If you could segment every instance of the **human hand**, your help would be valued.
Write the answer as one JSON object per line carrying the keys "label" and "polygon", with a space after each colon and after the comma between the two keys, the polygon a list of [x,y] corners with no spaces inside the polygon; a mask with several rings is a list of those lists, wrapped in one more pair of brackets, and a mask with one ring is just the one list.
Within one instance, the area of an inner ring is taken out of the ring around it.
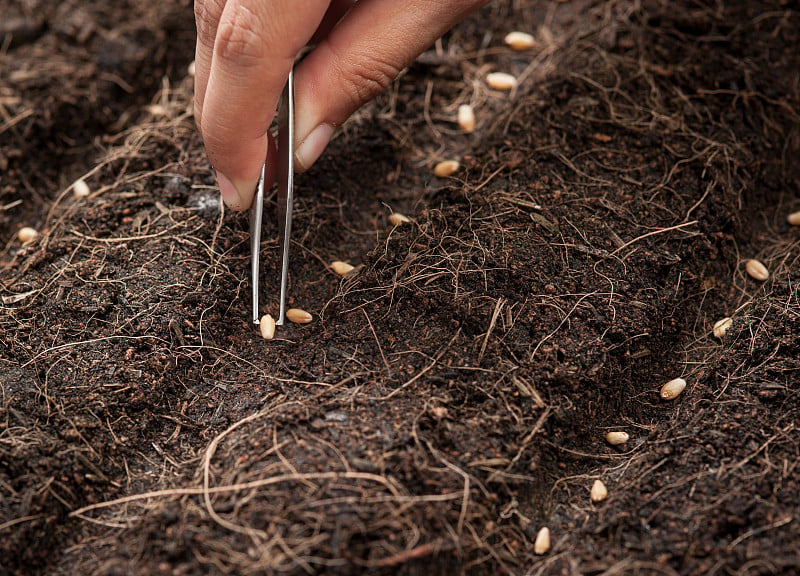
{"label": "human hand", "polygon": [[295,165],[299,172],[309,168],[324,150],[334,132],[354,111],[383,91],[411,61],[450,28],[487,0],[264,0],[195,0],[197,32],[194,114],[211,163],[216,172],[224,202],[233,209],[244,210],[250,206],[263,163],[267,158],[267,186],[274,180],[274,163],[269,160],[276,148],[269,131],[282,89],[297,55],[308,43],[316,45],[295,69]]}

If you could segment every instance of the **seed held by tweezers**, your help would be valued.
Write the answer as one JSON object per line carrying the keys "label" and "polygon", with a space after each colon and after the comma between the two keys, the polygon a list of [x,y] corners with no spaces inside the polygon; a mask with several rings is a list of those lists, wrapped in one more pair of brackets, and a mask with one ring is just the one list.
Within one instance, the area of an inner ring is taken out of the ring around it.
{"label": "seed held by tweezers", "polygon": [[388,218],[390,223],[394,226],[399,226],[405,223],[411,222],[410,218],[401,213],[395,212],[390,214]]}
{"label": "seed held by tweezers", "polygon": [[275,334],[276,327],[276,323],[274,318],[269,314],[265,314],[260,320],[260,331],[263,338],[269,340],[273,339]]}
{"label": "seed held by tweezers", "polygon": [[503,91],[511,90],[517,86],[517,79],[510,74],[501,72],[495,72],[493,73],[489,73],[486,78],[487,84],[493,89]]}
{"label": "seed held by tweezers", "polygon": [[23,227],[17,232],[17,237],[20,242],[24,244],[37,238],[39,234],[37,230],[31,227]]}
{"label": "seed held by tweezers", "polygon": [[457,116],[458,124],[462,131],[466,133],[471,133],[475,130],[476,124],[476,119],[473,107],[468,104],[463,104],[459,106]]}
{"label": "seed held by tweezers", "polygon": [[286,318],[290,321],[294,323],[301,324],[306,324],[311,322],[313,318],[311,314],[304,310],[297,308],[291,308],[286,311]]}
{"label": "seed held by tweezers", "polygon": [[660,392],[661,398],[665,400],[672,400],[678,397],[684,390],[687,384],[685,380],[681,378],[676,378],[663,385]]}
{"label": "seed held by tweezers", "polygon": [[629,439],[629,434],[623,431],[611,431],[606,434],[605,438],[608,443],[612,445],[620,445],[626,443]]}
{"label": "seed held by tweezers", "polygon": [[460,163],[456,160],[446,160],[436,164],[434,168],[434,176],[441,178],[447,177],[455,173],[460,167]]}
{"label": "seed held by tweezers", "polygon": [[331,270],[336,274],[342,277],[346,276],[350,272],[354,269],[354,266],[346,262],[342,261],[333,261],[330,265]]}
{"label": "seed held by tweezers", "polygon": [[542,527],[538,532],[534,544],[534,553],[538,555],[542,555],[548,552],[551,545],[551,541],[550,532],[548,527]]}
{"label": "seed held by tweezers", "polygon": [[749,259],[746,264],[746,270],[749,275],[753,278],[760,281],[766,281],[769,277],[769,272],[765,265],[759,261],[754,259]]}
{"label": "seed held by tweezers", "polygon": [[505,36],[504,40],[505,44],[515,50],[519,51],[529,49],[536,45],[536,41],[532,35],[524,32],[516,31],[512,31]]}
{"label": "seed held by tweezers", "polygon": [[590,498],[592,502],[597,503],[601,502],[606,499],[608,495],[608,491],[602,480],[596,479],[593,484],[590,491]]}
{"label": "seed held by tweezers", "polygon": [[731,317],[726,317],[716,322],[713,327],[713,335],[717,338],[722,339],[726,335],[727,331],[731,326],[733,321]]}

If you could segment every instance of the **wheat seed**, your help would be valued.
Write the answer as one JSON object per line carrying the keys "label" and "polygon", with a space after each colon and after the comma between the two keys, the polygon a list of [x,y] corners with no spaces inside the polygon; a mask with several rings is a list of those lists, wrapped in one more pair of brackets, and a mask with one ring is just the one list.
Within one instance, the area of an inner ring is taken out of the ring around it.
{"label": "wheat seed", "polygon": [[731,317],[726,317],[716,322],[713,327],[713,335],[717,338],[722,339],[726,335],[727,331],[731,326],[733,321]]}
{"label": "wheat seed", "polygon": [[331,270],[336,274],[342,277],[346,276],[350,272],[354,269],[354,266],[346,262],[342,261],[333,261],[330,265]]}
{"label": "wheat seed", "polygon": [[401,213],[395,212],[389,215],[389,221],[394,227],[399,226],[403,224],[411,222],[410,218]]}
{"label": "wheat seed", "polygon": [[312,322],[312,315],[308,312],[304,310],[297,308],[291,308],[286,311],[286,318],[290,321],[294,323],[301,324],[306,324]]}
{"label": "wheat seed", "polygon": [[676,378],[663,385],[660,392],[662,399],[667,400],[672,400],[678,397],[684,390],[687,384],[685,380],[681,378]]}
{"label": "wheat seed", "polygon": [[548,552],[550,548],[551,544],[551,540],[549,528],[543,526],[538,532],[534,544],[534,552],[538,555],[542,555]]}
{"label": "wheat seed", "polygon": [[79,198],[88,197],[91,191],[90,188],[84,179],[80,178],[73,183],[72,189],[74,197]]}
{"label": "wheat seed", "polygon": [[476,124],[476,120],[474,110],[472,106],[468,104],[459,105],[457,117],[459,126],[464,133],[471,133],[475,130]]}
{"label": "wheat seed", "polygon": [[749,259],[746,264],[746,270],[749,275],[753,278],[760,281],[766,281],[769,277],[769,272],[767,268],[760,261],[753,259]]}
{"label": "wheat seed", "polygon": [[590,498],[592,502],[597,503],[601,502],[606,499],[608,495],[608,491],[602,480],[596,479],[593,484],[590,491]]}
{"label": "wheat seed", "polygon": [[512,31],[505,36],[504,40],[505,44],[512,48],[514,50],[520,51],[529,49],[535,46],[536,42],[532,35],[524,32],[516,31]]}
{"label": "wheat seed", "polygon": [[800,211],[795,211],[797,212],[790,213],[787,217],[787,222],[791,225],[796,226],[800,226]]}
{"label": "wheat seed", "polygon": [[188,64],[187,68],[187,72],[188,76],[193,77],[195,76],[196,69],[196,65],[195,61],[193,61]]}
{"label": "wheat seed", "polygon": [[447,177],[455,173],[460,167],[460,163],[456,160],[446,160],[436,164],[434,168],[434,176],[441,178]]}
{"label": "wheat seed", "polygon": [[150,115],[157,117],[162,117],[168,115],[168,111],[166,107],[160,104],[152,104],[145,107],[145,108]]}
{"label": "wheat seed", "polygon": [[517,79],[513,76],[507,73],[499,72],[495,72],[487,75],[486,80],[488,85],[493,89],[503,91],[507,91],[516,87],[517,83]]}
{"label": "wheat seed", "polygon": [[629,439],[629,434],[623,431],[611,431],[606,434],[605,438],[608,443],[612,445],[620,445],[626,443]]}
{"label": "wheat seed", "polygon": [[263,338],[269,340],[273,339],[275,334],[276,327],[276,323],[274,318],[270,314],[266,314],[261,318],[260,323],[260,331]]}
{"label": "wheat seed", "polygon": [[17,237],[20,242],[24,244],[24,243],[29,242],[37,238],[39,234],[37,230],[31,227],[23,227],[18,230]]}

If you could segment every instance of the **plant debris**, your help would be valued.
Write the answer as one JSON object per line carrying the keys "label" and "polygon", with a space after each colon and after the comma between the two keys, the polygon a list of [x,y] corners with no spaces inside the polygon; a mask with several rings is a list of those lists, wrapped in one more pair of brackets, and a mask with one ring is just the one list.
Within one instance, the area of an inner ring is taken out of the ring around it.
{"label": "plant debris", "polygon": [[[248,218],[224,208],[192,117],[194,23],[191,2],[0,2],[6,37],[0,67],[0,386],[0,573],[19,574],[625,574],[799,573],[798,493],[800,333],[800,242],[786,215],[800,211],[798,147],[800,140],[800,13],[768,2],[717,3],[600,1],[490,3],[445,36],[381,95],[346,123],[311,170],[296,177],[289,304],[314,311],[313,325],[281,327],[281,337],[265,342],[250,319]],[[265,277],[279,277],[278,223],[268,217],[261,250]],[[536,30],[536,47],[519,53],[501,42],[508,30]],[[332,282],[329,262],[357,254],[360,272]],[[677,375],[691,383],[676,402],[662,402],[658,386]],[[459,106],[468,103],[481,113],[472,135],[453,123]],[[512,92],[496,92],[485,81],[491,70],[503,70],[519,81]],[[459,158],[458,178],[436,179],[430,159]],[[595,477],[612,487],[613,496],[596,507],[585,496]],[[756,256],[770,272],[767,283],[750,280],[742,260]],[[35,242],[20,244],[15,234],[23,223],[43,232]],[[387,227],[389,209],[413,216],[413,225]],[[611,446],[604,435],[623,430],[635,441]],[[734,316],[722,340],[713,335],[714,322]],[[70,187],[82,178],[92,193],[76,199]],[[264,289],[266,311],[278,305],[274,285]],[[540,526],[553,542],[536,546]]]}

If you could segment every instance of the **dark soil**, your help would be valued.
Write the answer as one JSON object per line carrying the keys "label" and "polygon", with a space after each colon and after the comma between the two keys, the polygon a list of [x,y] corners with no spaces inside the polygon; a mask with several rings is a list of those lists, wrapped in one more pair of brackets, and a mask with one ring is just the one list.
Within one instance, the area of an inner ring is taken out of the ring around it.
{"label": "dark soil", "polygon": [[[275,340],[264,341],[250,323],[247,217],[223,210],[191,114],[194,33],[191,1],[0,2],[0,292],[0,574],[791,574],[800,573],[800,297],[800,231],[785,216],[800,209],[800,14],[790,2],[497,2],[474,15],[427,52],[383,95],[346,124],[315,168],[297,178],[290,304],[313,312],[313,323],[281,327]],[[277,224],[269,216],[262,252],[265,280],[277,278]],[[540,43],[531,51],[512,52],[501,39],[514,29],[534,31]],[[484,77],[493,70],[511,72],[521,81],[512,93],[491,91]],[[468,101],[477,109],[478,130],[463,135],[454,122],[458,105]],[[660,386],[679,376],[689,384],[676,401],[661,400]],[[446,180],[431,175],[435,162],[461,159],[462,169]],[[744,263],[760,259],[771,272],[765,283],[747,276]],[[536,556],[533,543],[543,525],[551,530],[552,548]],[[588,491],[597,478],[608,486],[608,500],[592,504]],[[342,280],[327,265],[345,259],[359,267]],[[15,234],[22,225],[42,231],[38,239],[21,246]],[[712,336],[713,323],[729,315],[734,321],[723,339]],[[603,439],[612,430],[629,432],[630,441],[614,448]],[[74,197],[71,183],[82,176],[93,190],[87,198]],[[413,222],[392,229],[387,217],[393,210],[408,214]],[[276,308],[275,293],[266,292],[265,312]]]}

